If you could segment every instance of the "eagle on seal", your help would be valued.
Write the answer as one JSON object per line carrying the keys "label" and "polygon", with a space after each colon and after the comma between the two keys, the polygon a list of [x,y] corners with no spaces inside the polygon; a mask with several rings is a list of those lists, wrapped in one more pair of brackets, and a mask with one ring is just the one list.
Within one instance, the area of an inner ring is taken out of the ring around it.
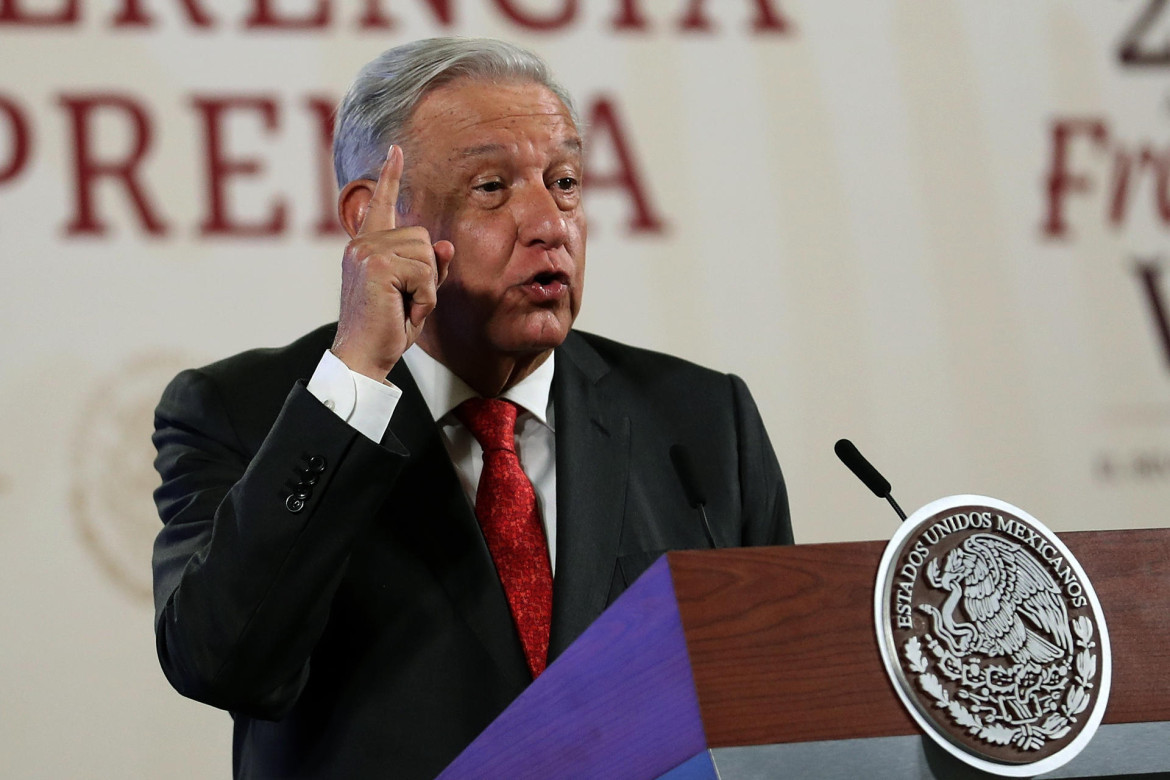
{"label": "eagle on seal", "polygon": [[[926,573],[931,586],[950,592],[941,610],[927,603],[919,608],[932,616],[934,633],[959,657],[975,654],[1011,657],[1016,664],[1047,664],[1071,654],[1073,645],[1066,608],[1059,586],[1051,575],[1020,544],[989,534],[973,534],[947,554],[940,573],[938,557],[931,561]],[[970,622],[957,622],[954,611],[960,603]]]}

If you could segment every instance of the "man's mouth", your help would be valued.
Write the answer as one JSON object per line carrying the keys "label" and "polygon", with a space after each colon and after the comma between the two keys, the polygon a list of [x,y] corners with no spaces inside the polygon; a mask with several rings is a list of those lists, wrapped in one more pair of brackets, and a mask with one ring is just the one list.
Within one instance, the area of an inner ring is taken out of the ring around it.
{"label": "man's mouth", "polygon": [[570,280],[567,274],[557,271],[547,271],[536,274],[523,285],[530,295],[540,300],[553,300],[558,298],[568,290],[570,284]]}

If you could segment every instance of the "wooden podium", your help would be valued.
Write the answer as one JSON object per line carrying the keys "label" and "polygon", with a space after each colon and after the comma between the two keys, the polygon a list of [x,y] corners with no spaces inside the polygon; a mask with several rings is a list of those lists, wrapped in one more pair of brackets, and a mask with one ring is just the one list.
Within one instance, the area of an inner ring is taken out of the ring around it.
{"label": "wooden podium", "polygon": [[[962,778],[989,777],[959,762],[922,735],[898,699],[882,667],[873,625],[873,587],[884,541],[671,553],[661,558],[444,771],[440,778],[667,778],[671,780],[739,780],[743,778]],[[1079,560],[1099,595],[1112,643],[1113,684],[1102,726],[1079,757],[1043,777],[1094,777],[1170,772],[1170,529],[1068,533],[1058,535]]]}

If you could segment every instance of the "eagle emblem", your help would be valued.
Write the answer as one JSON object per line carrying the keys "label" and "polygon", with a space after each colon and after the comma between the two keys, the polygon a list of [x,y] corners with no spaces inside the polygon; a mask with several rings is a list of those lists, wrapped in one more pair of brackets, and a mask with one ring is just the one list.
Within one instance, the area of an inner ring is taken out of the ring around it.
{"label": "eagle emblem", "polygon": [[[1051,574],[1044,570],[1020,544],[985,533],[970,536],[946,555],[941,574],[938,559],[932,560],[926,572],[927,579],[934,588],[950,592],[941,610],[927,603],[920,608],[932,616],[934,633],[957,658],[964,658],[973,654],[1010,657],[1016,664],[1048,664],[1071,655],[1073,643],[1067,612],[1060,589]],[[970,622],[956,621],[955,610],[960,603]]]}
{"label": "eagle emblem", "polygon": [[875,601],[881,650],[895,687],[917,721],[950,752],[981,769],[1007,775],[1038,774],[1064,763],[1083,747],[1101,719],[1108,688],[1107,633],[1088,579],[1057,536],[1019,509],[990,498],[961,496],[934,502],[911,516],[891,541],[882,562]]}

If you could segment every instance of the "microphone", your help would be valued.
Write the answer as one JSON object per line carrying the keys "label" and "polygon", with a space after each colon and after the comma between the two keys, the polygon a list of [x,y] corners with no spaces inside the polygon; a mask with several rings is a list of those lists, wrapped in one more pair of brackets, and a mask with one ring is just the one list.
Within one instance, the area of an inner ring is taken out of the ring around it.
{"label": "microphone", "polygon": [[852,442],[846,439],[839,439],[833,448],[840,459],[872,492],[880,498],[885,498],[904,522],[907,516],[893,498],[891,494],[891,485],[861,454]]}
{"label": "microphone", "polygon": [[688,449],[680,444],[675,444],[670,447],[669,455],[689,505],[699,510],[700,517],[706,537],[712,549],[717,549],[705,510],[706,494]]}

